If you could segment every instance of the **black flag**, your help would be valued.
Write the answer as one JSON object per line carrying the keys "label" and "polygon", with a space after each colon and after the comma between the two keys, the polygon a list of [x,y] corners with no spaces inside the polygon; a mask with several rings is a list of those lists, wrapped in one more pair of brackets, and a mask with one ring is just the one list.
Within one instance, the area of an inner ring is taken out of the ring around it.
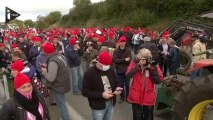
{"label": "black flag", "polygon": [[20,14],[11,9],[7,7],[6,6],[5,13],[5,23],[7,23],[16,18],[20,16]]}

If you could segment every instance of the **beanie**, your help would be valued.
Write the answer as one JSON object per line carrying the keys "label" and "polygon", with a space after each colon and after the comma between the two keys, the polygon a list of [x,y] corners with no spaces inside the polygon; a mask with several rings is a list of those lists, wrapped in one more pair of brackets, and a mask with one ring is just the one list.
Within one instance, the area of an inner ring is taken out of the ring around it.
{"label": "beanie", "polygon": [[55,50],[54,46],[50,43],[48,42],[47,42],[43,44],[42,47],[43,51],[48,54],[50,54],[54,52]]}
{"label": "beanie", "polygon": [[70,43],[69,41],[70,45],[72,45],[76,44],[76,40],[77,42],[76,38],[70,38]]}
{"label": "beanie", "polygon": [[11,64],[11,69],[14,70],[18,70],[16,71],[21,72],[24,68],[24,63],[22,61],[18,60],[16,61],[15,62]]}
{"label": "beanie", "polygon": [[98,42],[103,43],[104,43],[105,39],[104,36],[102,36],[98,38]]}
{"label": "beanie", "polygon": [[31,83],[30,78],[26,75],[22,73],[18,73],[16,77],[14,79],[14,88],[17,89],[26,83]]}
{"label": "beanie", "polygon": [[112,61],[112,57],[109,53],[108,51],[103,51],[99,54],[98,58],[98,62],[104,65],[111,65]]}

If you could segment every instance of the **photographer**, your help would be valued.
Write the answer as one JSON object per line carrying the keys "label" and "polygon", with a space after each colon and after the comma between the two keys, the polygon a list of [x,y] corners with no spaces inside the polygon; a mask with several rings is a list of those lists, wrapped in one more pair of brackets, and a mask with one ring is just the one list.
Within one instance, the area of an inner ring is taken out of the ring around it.
{"label": "photographer", "polygon": [[132,78],[130,85],[128,100],[132,105],[133,116],[133,120],[153,120],[153,111],[155,103],[156,98],[155,89],[155,85],[153,84],[159,84],[163,80],[163,76],[162,71],[161,71],[159,66],[152,60],[152,56],[151,52],[147,49],[143,48],[138,53],[135,59],[136,60],[131,61],[130,65],[128,67],[127,72],[126,74],[128,78]]}

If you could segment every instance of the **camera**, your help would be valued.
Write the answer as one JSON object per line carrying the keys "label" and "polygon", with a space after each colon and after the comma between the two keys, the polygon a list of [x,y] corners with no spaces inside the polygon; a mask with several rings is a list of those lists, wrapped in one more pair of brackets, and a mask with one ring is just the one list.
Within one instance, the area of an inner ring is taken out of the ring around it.
{"label": "camera", "polygon": [[145,58],[146,60],[146,66],[150,65],[151,66],[156,66],[158,63],[151,57],[147,57]]}

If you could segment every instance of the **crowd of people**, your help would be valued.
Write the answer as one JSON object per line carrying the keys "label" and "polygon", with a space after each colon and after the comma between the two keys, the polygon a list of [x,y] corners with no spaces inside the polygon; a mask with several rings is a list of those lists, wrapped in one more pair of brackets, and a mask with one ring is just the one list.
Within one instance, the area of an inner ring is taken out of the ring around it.
{"label": "crowd of people", "polygon": [[[3,105],[0,111],[0,116],[1,120],[17,119],[22,120],[50,120],[49,113],[45,100],[49,96],[52,105],[56,104],[61,113],[62,120],[69,120],[70,118],[66,103],[65,94],[71,90],[73,95],[82,95],[88,98],[89,105],[91,109],[93,120],[112,120],[113,110],[116,103],[116,96],[120,96],[119,104],[125,101],[132,104],[133,120],[153,120],[153,111],[156,100],[155,84],[160,84],[166,75],[177,75],[176,70],[180,67],[179,48],[176,44],[175,40],[169,37],[168,31],[157,41],[157,33],[143,28],[139,28],[135,29],[128,27],[126,28],[110,28],[106,29],[96,28],[69,28],[71,29],[56,28],[52,30],[38,30],[32,29],[11,31],[7,30],[0,32],[0,68],[6,68],[4,72],[11,75],[11,79],[14,83],[14,93],[12,99],[7,100]],[[199,37],[195,33],[192,37],[195,41],[192,48],[192,53],[195,54],[200,51],[205,50],[198,47],[205,47],[205,45],[199,41]],[[206,59],[204,55],[201,57],[194,56],[193,63],[199,59]],[[201,70],[192,72],[192,79],[201,72]],[[86,69],[83,71],[82,64],[84,60],[86,63]]]}

